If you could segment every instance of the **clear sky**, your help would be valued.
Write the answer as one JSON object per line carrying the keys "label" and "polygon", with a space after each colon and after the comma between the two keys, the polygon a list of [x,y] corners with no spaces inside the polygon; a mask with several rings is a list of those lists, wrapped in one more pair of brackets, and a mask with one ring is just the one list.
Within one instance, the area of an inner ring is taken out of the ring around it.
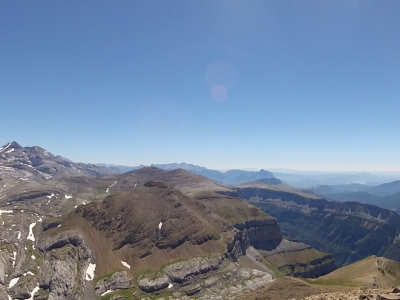
{"label": "clear sky", "polygon": [[310,170],[400,170],[400,1],[334,0],[294,1],[218,1],[214,0],[182,1],[91,1],[28,1],[2,0],[0,4],[0,145],[14,140],[25,146],[38,145],[53,153],[81,162],[133,165],[157,163],[185,162],[218,169],[241,168],[286,168]]}

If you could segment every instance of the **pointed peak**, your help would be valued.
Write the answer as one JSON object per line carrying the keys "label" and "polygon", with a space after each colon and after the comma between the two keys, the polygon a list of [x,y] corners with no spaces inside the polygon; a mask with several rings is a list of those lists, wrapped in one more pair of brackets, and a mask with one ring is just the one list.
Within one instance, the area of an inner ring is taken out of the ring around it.
{"label": "pointed peak", "polygon": [[24,148],[22,146],[15,141],[13,141],[10,143],[10,147],[13,148],[17,149]]}

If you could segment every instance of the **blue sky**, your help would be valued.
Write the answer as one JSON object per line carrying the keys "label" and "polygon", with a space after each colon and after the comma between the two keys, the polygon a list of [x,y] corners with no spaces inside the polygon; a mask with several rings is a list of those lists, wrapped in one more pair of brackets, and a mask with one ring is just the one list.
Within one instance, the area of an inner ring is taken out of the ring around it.
{"label": "blue sky", "polygon": [[0,96],[1,118],[0,145],[15,140],[24,146],[39,145],[51,152],[81,162],[97,162],[133,165],[157,163],[186,162],[218,169],[241,168],[287,168],[309,170],[400,171],[400,141],[398,134],[400,123],[400,1],[358,1],[352,0],[316,1],[207,1],[6,1],[0,1]]}

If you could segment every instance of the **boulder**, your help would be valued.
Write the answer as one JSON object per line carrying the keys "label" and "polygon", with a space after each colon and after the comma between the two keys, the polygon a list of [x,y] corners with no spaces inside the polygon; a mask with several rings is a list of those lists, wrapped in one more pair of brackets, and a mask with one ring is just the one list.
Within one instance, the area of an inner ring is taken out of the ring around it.
{"label": "boulder", "polygon": [[158,274],[155,276],[148,276],[139,278],[138,282],[138,286],[140,290],[147,292],[153,292],[166,288],[171,282],[171,280],[169,276],[165,274]]}
{"label": "boulder", "polygon": [[128,289],[130,286],[129,279],[125,270],[120,272],[117,272],[113,274],[110,278],[107,278],[100,280],[96,283],[95,290],[96,295],[100,295],[107,291],[108,290],[113,290]]}

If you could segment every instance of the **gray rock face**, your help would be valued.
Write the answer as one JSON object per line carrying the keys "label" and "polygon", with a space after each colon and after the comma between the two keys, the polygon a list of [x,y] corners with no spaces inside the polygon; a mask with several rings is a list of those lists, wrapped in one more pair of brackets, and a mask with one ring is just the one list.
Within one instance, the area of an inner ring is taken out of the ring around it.
{"label": "gray rock face", "polygon": [[158,274],[158,276],[153,276],[143,277],[139,279],[138,284],[139,289],[146,292],[152,292],[160,290],[166,288],[171,282],[171,280],[169,276],[165,274]]}
{"label": "gray rock face", "polygon": [[96,283],[95,290],[96,295],[100,295],[102,294],[108,290],[113,290],[126,289],[130,287],[129,280],[126,271],[120,271],[122,272],[117,272],[113,274],[110,278],[100,280]]}
{"label": "gray rock face", "polygon": [[8,264],[7,262],[11,259],[10,258],[8,252],[0,252],[0,284],[4,285],[6,278],[6,272]]}
{"label": "gray rock face", "polygon": [[39,250],[42,251],[47,259],[47,262],[43,263],[43,271],[39,279],[40,287],[49,289],[50,293],[48,300],[75,300],[83,298],[85,273],[91,259],[92,253],[90,248],[82,236],[77,232],[73,231],[42,239],[39,244]]}
{"label": "gray rock face", "polygon": [[45,260],[42,265],[41,268],[41,270],[39,278],[39,286],[44,289],[49,289],[49,286],[51,278],[52,270],[51,265],[49,261]]}
{"label": "gray rock face", "polygon": [[73,245],[74,246],[79,246],[83,244],[83,238],[80,233],[73,231],[69,231],[71,232],[66,232],[53,237],[41,240],[38,246],[40,251],[44,252],[49,251],[55,248],[60,248],[69,244]]}
{"label": "gray rock face", "polygon": [[77,269],[76,262],[70,257],[66,257],[64,261],[57,260],[52,262],[51,265],[52,269],[51,274],[51,279],[49,283],[49,287],[50,291],[49,300],[75,299],[74,291],[76,288],[76,283],[75,278],[77,275]]}
{"label": "gray rock face", "polygon": [[25,275],[27,276],[21,276],[18,281],[18,283],[11,288],[9,290],[9,295],[10,295],[12,299],[26,299],[30,298],[32,290],[35,288],[36,284],[35,280],[34,282],[34,277],[29,275]]}
{"label": "gray rock face", "polygon": [[170,277],[173,282],[182,283],[186,280],[193,276],[205,273],[214,270],[218,269],[222,261],[222,256],[220,256],[207,259],[208,258],[195,258],[187,261],[175,263],[164,268],[163,271]]}

